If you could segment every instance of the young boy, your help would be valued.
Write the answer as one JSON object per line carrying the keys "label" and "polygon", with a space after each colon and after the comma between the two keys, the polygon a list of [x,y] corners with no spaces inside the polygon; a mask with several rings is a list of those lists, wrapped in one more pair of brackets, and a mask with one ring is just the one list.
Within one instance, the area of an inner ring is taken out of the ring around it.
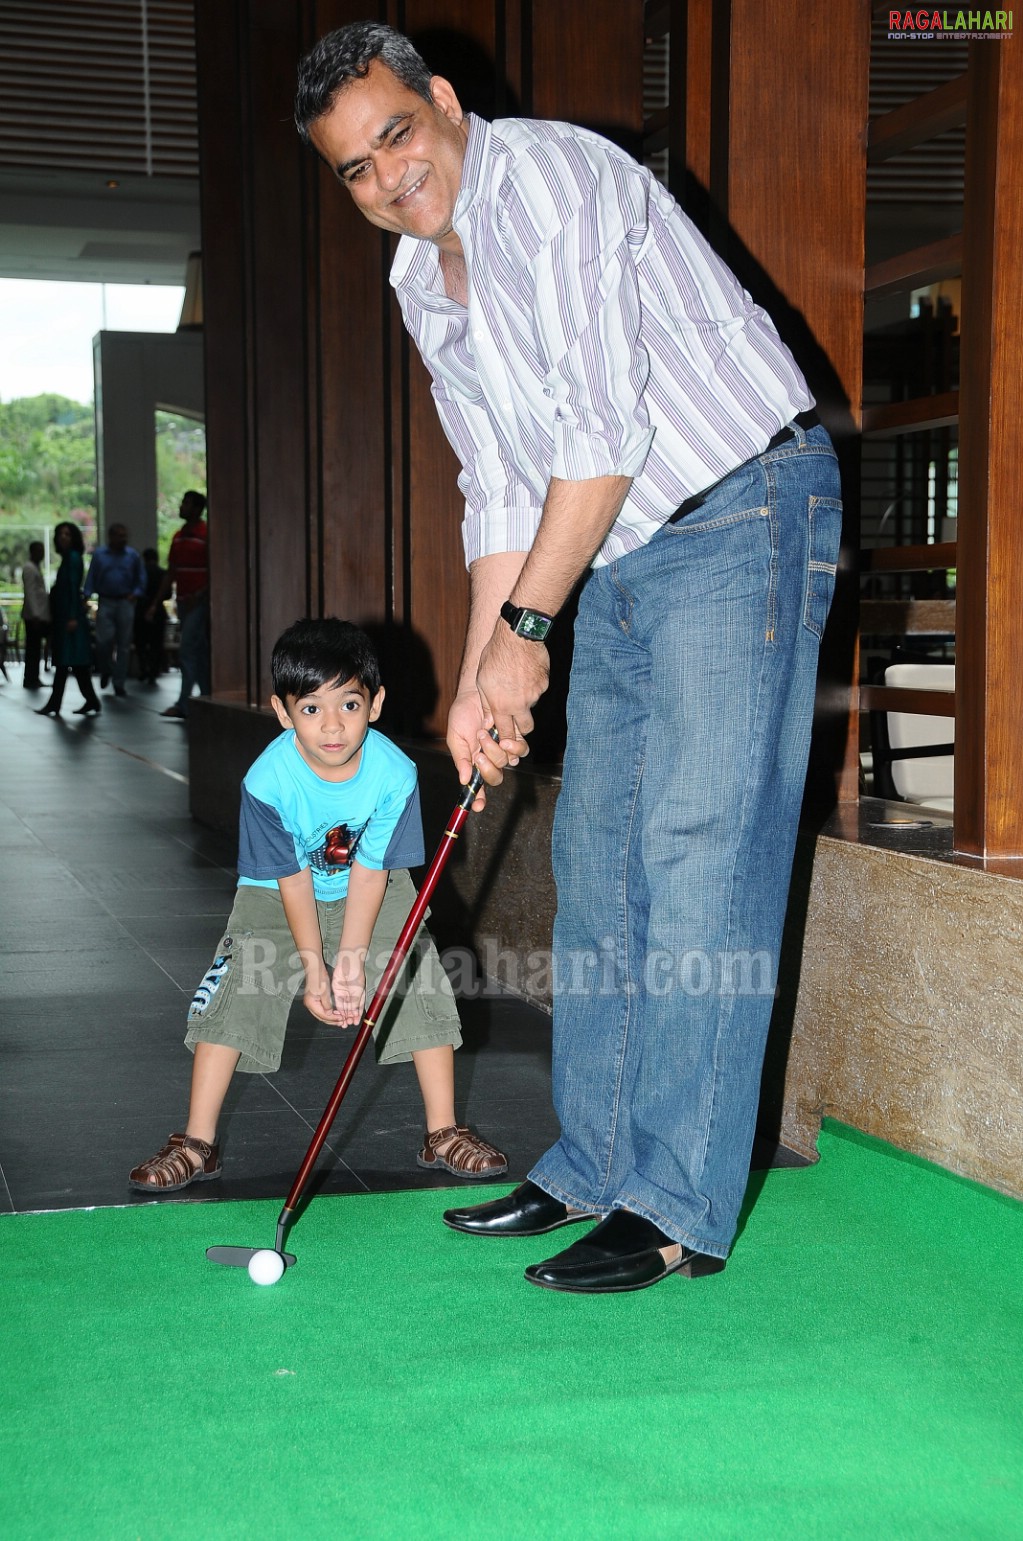
{"label": "young boy", "polygon": [[[259,756],[242,783],[237,897],[217,953],[191,1004],[186,1045],[195,1052],[187,1128],[128,1176],[131,1188],[160,1195],[221,1176],[217,1130],[221,1108],[234,1071],[264,1073],[279,1069],[289,1010],[304,971],[304,1005],[318,1020],[341,1027],[358,1024],[416,896],[407,868],[423,863],[424,852],[416,766],[370,724],[378,720],[384,699],[377,659],[367,636],[346,621],[300,620],[280,636],[272,655],[273,707],[284,732]],[[508,1169],[505,1156],[454,1119],[453,1049],[461,1043],[455,1000],[429,936],[422,931],[375,1033],[381,1063],[413,1062],[424,1103],[427,1134],[418,1164],[472,1178],[498,1176]]]}

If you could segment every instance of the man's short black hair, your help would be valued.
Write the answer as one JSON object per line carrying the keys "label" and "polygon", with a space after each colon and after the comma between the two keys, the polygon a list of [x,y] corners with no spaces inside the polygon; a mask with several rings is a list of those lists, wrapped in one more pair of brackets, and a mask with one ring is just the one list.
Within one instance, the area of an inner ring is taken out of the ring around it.
{"label": "man's short black hair", "polygon": [[285,703],[289,697],[299,699],[325,686],[341,685],[354,678],[374,699],[381,686],[380,668],[375,649],[366,634],[353,624],[333,617],[319,619],[307,619],[296,622],[283,633],[274,646],[271,662],[273,692]]}
{"label": "man's short black hair", "polygon": [[312,125],[332,109],[341,91],[352,81],[365,78],[372,63],[378,59],[410,90],[432,103],[431,81],[432,73],[408,38],[387,25],[371,21],[350,24],[327,34],[300,62],[294,119],[300,136],[306,144],[310,144],[309,131]]}

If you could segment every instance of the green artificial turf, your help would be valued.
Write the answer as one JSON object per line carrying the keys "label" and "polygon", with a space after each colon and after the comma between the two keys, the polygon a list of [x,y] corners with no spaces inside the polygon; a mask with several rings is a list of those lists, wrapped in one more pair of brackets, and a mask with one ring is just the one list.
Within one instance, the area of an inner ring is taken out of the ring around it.
{"label": "green artificial turf", "polygon": [[7,1540],[226,1541],[236,1538],[655,1538],[1023,1538],[1023,1332],[1019,1285],[1023,1206],[832,1124],[821,1134],[819,1166],[758,1178],[738,1246],[724,1273],[697,1282],[673,1278],[648,1291],[599,1299],[552,1293],[525,1284],[520,1270],[581,1233],[518,1242],[466,1239],[439,1224],[439,1210],[468,1191],[315,1199],[289,1237],[299,1262],[276,1287],[257,1288],[244,1272],[206,1263],[207,1244],[273,1245],[279,1203],[177,1204],[7,1217],[1,1220],[3,1367],[0,1407],[0,1530]]}

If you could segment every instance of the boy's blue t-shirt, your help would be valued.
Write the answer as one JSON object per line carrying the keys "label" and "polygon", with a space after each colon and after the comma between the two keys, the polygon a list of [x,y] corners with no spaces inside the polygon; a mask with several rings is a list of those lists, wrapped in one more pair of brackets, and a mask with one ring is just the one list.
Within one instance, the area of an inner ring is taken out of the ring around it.
{"label": "boy's blue t-shirt", "polygon": [[425,857],[416,767],[410,759],[379,732],[369,729],[355,776],[341,783],[322,780],[306,762],[296,744],[294,730],[284,731],[256,760],[242,782],[238,870],[238,884],[276,888],[278,879],[311,868],[315,896],[330,901],[346,896],[351,860],[356,856],[360,865],[375,871],[421,865]]}

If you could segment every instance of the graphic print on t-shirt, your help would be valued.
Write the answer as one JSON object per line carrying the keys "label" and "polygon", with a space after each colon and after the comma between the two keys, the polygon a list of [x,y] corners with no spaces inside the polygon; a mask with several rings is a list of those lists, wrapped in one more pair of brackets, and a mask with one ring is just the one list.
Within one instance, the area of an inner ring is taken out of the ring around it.
{"label": "graphic print on t-shirt", "polygon": [[347,824],[342,824],[327,831],[322,844],[308,852],[310,865],[315,871],[324,872],[336,868],[349,867],[354,859],[359,843],[369,823],[368,819],[357,831],[353,832]]}

